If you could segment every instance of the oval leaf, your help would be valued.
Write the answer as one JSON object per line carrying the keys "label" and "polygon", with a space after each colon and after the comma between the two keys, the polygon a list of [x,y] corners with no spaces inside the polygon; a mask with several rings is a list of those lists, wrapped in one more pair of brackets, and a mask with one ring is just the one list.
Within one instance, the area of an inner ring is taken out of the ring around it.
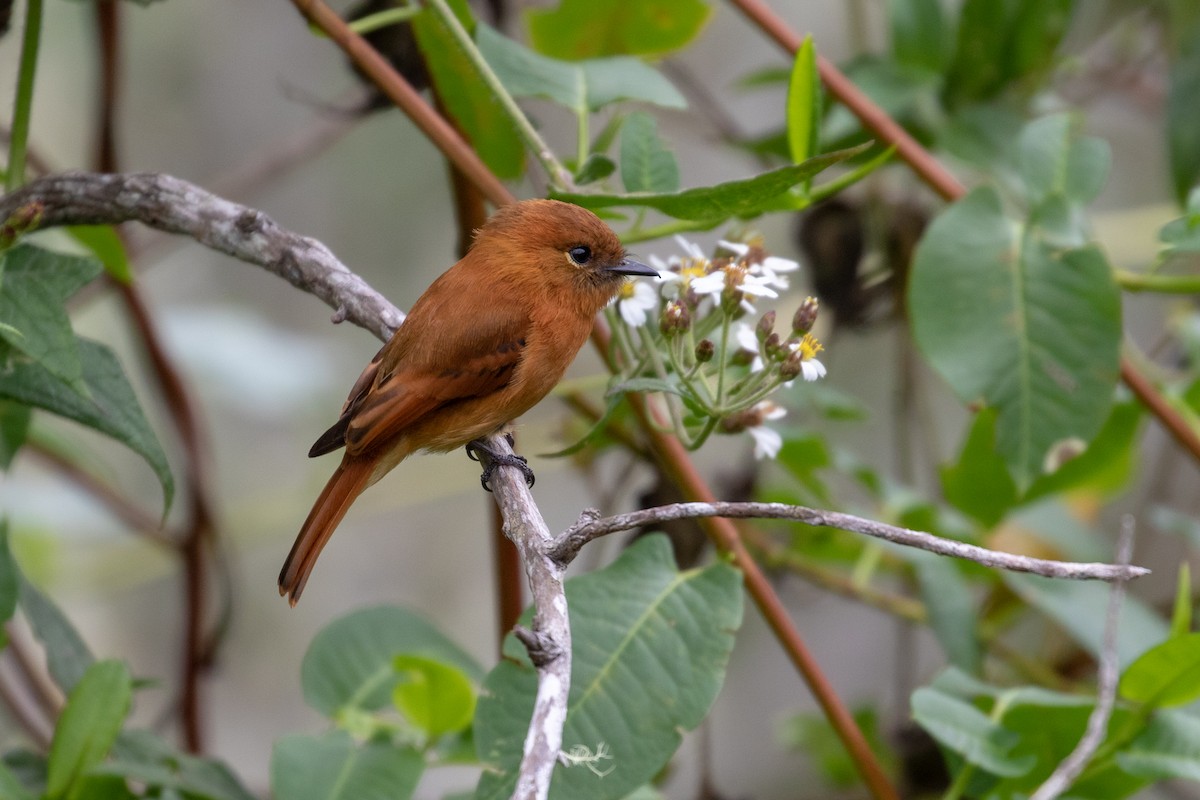
{"label": "oval leaf", "polygon": [[270,769],[272,791],[276,800],[406,800],[411,797],[424,768],[424,760],[420,754],[411,748],[395,746],[389,742],[372,741],[358,746],[346,731],[333,731],[321,736],[291,735],[277,741],[273,750]]}
{"label": "oval leaf", "polygon": [[482,679],[483,671],[471,657],[423,618],[398,607],[383,606],[354,612],[333,622],[320,631],[310,645],[301,665],[301,679],[304,697],[309,706],[332,718],[343,707],[373,711],[384,707],[391,701],[393,689],[399,679],[392,661],[399,654],[421,655],[459,667],[474,683]]}
{"label": "oval leaf", "polygon": [[107,660],[94,663],[70,692],[65,706],[57,724],[49,755],[46,797],[52,800],[66,796],[78,783],[87,771],[105,758],[116,739],[130,706],[133,682],[126,666],[119,661]]}
{"label": "oval leaf", "polygon": [[926,686],[915,691],[911,700],[914,720],[942,745],[961,756],[970,763],[993,774],[1010,777],[1025,774],[1037,760],[1031,754],[1016,759],[1009,754],[1020,739],[1015,733],[998,724],[969,703]]}
{"label": "oval leaf", "polygon": [[[569,706],[564,731],[564,749],[601,755],[591,766],[557,767],[552,781],[551,797],[575,800],[618,800],[645,783],[663,767],[678,747],[684,730],[693,729],[705,716],[719,689],[741,615],[741,581],[739,572],[723,562],[703,570],[679,572],[673,563],[669,541],[659,534],[639,540],[608,568],[566,582],[573,637],[573,669]],[[536,675],[523,648],[510,634],[504,647],[507,658],[488,675],[477,709],[474,727],[477,751],[487,767],[476,789],[476,798],[506,798],[512,795],[536,688]]]}
{"label": "oval leaf", "polygon": [[820,82],[817,70],[815,47],[810,33],[804,40],[797,52],[789,80],[786,108],[787,134],[789,150],[793,163],[798,164],[813,156],[817,150],[817,138],[821,119],[820,98]]}
{"label": "oval leaf", "polygon": [[627,192],[667,193],[676,191],[679,187],[679,170],[673,153],[658,135],[656,120],[645,112],[635,112],[627,117],[621,131],[620,160],[622,182]]}
{"label": "oval leaf", "polygon": [[592,0],[563,0],[557,8],[530,10],[526,15],[533,45],[538,51],[554,57],[572,60],[608,55],[660,55],[683,47],[697,35],[711,15],[712,7],[702,0],[607,0],[603,3]]}
{"label": "oval leaf", "polygon": [[915,254],[909,291],[914,337],[926,357],[965,403],[983,402],[997,409],[996,444],[1022,491],[1041,473],[1047,453],[1059,442],[1072,439],[1089,442],[1107,418],[1118,373],[1121,328],[1119,292],[1106,261],[1095,247],[1058,251],[1003,215],[999,194],[986,186],[976,190],[941,214],[930,226]]}
{"label": "oval leaf", "polygon": [[476,703],[475,691],[470,680],[462,670],[440,661],[413,655],[399,655],[394,658],[393,664],[400,677],[393,690],[393,703],[411,723],[432,737],[463,730],[470,724]]}
{"label": "oval leaf", "polygon": [[1200,633],[1191,633],[1171,638],[1144,653],[1128,667],[1122,676],[1119,688],[1121,696],[1129,700],[1158,707],[1167,707],[1187,704],[1200,697]]}

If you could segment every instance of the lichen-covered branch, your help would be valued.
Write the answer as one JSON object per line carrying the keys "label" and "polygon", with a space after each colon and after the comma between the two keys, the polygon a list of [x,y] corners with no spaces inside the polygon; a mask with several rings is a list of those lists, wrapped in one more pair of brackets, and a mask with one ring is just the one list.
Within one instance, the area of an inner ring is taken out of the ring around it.
{"label": "lichen-covered branch", "polygon": [[403,314],[350,270],[321,242],[285,229],[261,211],[228,201],[179,178],[159,173],[109,174],[70,172],[42,177],[0,198],[0,223],[15,217],[33,218],[33,228],[83,224],[108,225],[136,221],[165,232],[188,235],[210,248],[269,270],[303,291],[311,293],[335,309],[334,321],[350,321],[386,340],[403,320]]}

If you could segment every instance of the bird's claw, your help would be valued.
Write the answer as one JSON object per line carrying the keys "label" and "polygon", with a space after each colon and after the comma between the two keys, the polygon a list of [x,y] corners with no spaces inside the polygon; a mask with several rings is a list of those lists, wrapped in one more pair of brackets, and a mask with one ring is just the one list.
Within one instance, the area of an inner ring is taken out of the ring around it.
{"label": "bird's claw", "polygon": [[521,471],[528,487],[532,488],[535,482],[535,476],[533,471],[528,465],[526,458],[515,454],[506,454],[493,452],[479,441],[469,443],[466,447],[468,458],[479,463],[481,454],[487,455],[489,462],[482,472],[480,478],[482,487],[488,492],[492,492],[489,482],[497,466],[513,466]]}

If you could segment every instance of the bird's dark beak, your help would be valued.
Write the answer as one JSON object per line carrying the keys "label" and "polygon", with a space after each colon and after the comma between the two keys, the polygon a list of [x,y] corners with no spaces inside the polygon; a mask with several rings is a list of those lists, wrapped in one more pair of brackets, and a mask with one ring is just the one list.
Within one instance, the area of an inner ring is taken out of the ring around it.
{"label": "bird's dark beak", "polygon": [[646,265],[630,257],[625,257],[617,264],[609,268],[609,272],[625,275],[658,277],[657,271]]}

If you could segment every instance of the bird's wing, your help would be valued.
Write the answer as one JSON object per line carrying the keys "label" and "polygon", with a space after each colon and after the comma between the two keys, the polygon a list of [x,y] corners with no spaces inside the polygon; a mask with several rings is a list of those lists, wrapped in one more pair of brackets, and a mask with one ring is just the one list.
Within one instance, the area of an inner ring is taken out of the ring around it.
{"label": "bird's wing", "polygon": [[369,384],[351,397],[340,420],[327,434],[339,437],[351,453],[362,453],[400,434],[427,415],[446,405],[500,391],[510,382],[525,351],[529,320],[527,315],[515,308],[493,307],[471,320],[423,314],[417,319],[410,317],[400,329],[413,324],[411,336],[398,338],[367,371],[375,371]]}

